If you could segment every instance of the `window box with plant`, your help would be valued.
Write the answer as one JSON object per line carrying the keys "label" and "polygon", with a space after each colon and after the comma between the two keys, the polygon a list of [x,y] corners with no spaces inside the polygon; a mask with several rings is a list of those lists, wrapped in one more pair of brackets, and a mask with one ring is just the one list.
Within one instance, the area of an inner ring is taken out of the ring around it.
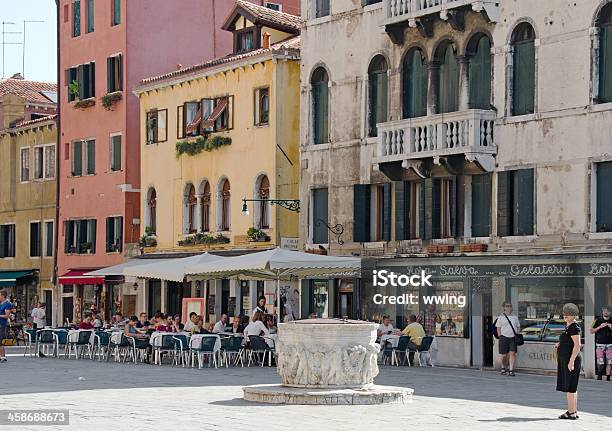
{"label": "window box with plant", "polygon": [[79,245],[78,252],[80,254],[92,254],[93,250],[93,244],[90,242],[84,242],[86,243],[82,243]]}
{"label": "window box with plant", "polygon": [[258,229],[254,227],[252,227],[248,229],[247,234],[248,241],[253,242],[266,242],[270,241],[270,237],[265,231]]}
{"label": "window box with plant", "polygon": [[156,236],[150,235],[144,235],[140,237],[139,242],[139,246],[142,247],[156,247],[157,245],[157,240]]}
{"label": "window box with plant", "polygon": [[108,93],[105,95],[101,97],[102,106],[107,110],[110,111],[115,103],[116,103],[122,99],[122,91],[113,91],[115,92]]}
{"label": "window box with plant", "polygon": [[221,244],[226,244],[230,243],[230,239],[224,235],[220,233],[216,235],[209,234],[205,233],[196,233],[198,234],[188,235],[183,238],[183,239],[178,241],[178,246],[208,245]]}
{"label": "window box with plant", "polygon": [[231,145],[232,141],[230,137],[218,135],[209,135],[205,136],[199,136],[194,139],[189,140],[179,141],[176,144],[176,154],[177,158],[184,154],[191,156],[198,154],[204,151],[210,152],[223,146]]}

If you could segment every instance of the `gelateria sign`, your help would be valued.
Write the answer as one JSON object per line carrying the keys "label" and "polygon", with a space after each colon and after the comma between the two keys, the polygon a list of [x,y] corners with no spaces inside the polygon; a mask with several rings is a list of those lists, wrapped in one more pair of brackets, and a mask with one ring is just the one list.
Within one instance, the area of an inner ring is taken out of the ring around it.
{"label": "gelateria sign", "polygon": [[389,265],[388,261],[381,260],[378,269],[384,269],[407,275],[426,274],[435,277],[480,277],[493,276],[516,277],[565,277],[588,276],[612,276],[612,263],[546,263],[524,264],[492,265],[485,264],[473,265],[456,264],[452,265],[401,265],[400,260],[396,261],[399,265]]}
{"label": "gelateria sign", "polygon": [[519,348],[519,353],[517,356],[517,362],[516,367],[520,368],[542,370],[557,370],[557,358],[554,343],[527,342]]}

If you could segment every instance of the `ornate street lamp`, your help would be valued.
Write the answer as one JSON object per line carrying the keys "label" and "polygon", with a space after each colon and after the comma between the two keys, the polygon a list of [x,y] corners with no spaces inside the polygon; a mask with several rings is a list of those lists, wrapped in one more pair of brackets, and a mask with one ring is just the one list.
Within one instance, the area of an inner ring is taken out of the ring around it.
{"label": "ornate street lamp", "polygon": [[293,200],[287,199],[283,200],[273,199],[249,199],[243,198],[242,215],[249,215],[249,211],[247,202],[266,202],[272,205],[277,205],[290,211],[296,212],[300,212],[300,200]]}

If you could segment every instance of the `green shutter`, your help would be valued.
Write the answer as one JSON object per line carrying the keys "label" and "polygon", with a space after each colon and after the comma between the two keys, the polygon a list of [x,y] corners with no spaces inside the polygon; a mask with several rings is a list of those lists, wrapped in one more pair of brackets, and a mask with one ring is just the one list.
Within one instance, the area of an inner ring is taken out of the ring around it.
{"label": "green shutter", "polygon": [[457,237],[458,218],[458,214],[457,193],[458,195],[457,177],[453,176],[449,181],[449,207],[448,209],[450,217],[450,237]]}
{"label": "green shutter", "polygon": [[87,161],[86,173],[91,175],[95,173],[95,141],[93,140],[89,140],[91,141],[86,141]]}
{"label": "green shutter", "polygon": [[71,221],[65,221],[64,223],[64,227],[65,233],[64,231],[65,238],[64,249],[64,253],[69,253],[69,251],[70,247],[73,242],[73,222]]}
{"label": "green shutter", "polygon": [[600,27],[599,68],[599,87],[598,102],[603,103],[612,102],[612,26]]}
{"label": "green shutter", "polygon": [[442,212],[442,195],[441,191],[442,185],[442,180],[438,178],[433,180],[431,198],[431,226],[432,238],[437,239],[442,237],[442,226],[441,222]]}
{"label": "green shutter", "polygon": [[453,112],[458,110],[458,103],[459,95],[458,93],[459,87],[458,83],[459,79],[459,73],[458,64],[454,54],[452,45],[448,45],[446,49],[443,61],[438,70],[439,76],[436,96],[436,105],[439,113]]}
{"label": "green shutter", "polygon": [[395,195],[395,239],[399,241],[409,239],[410,233],[409,207],[410,203],[410,183],[405,181],[397,181],[394,183]]}
{"label": "green shutter", "polygon": [[96,253],[96,234],[97,220],[93,219],[94,220],[89,220],[87,224],[88,226],[89,232],[89,236],[87,236],[91,239],[92,247],[92,253]]}
{"label": "green shutter", "polygon": [[80,0],[74,0],[73,5],[73,37],[76,37],[80,36],[81,28],[81,13]]}
{"label": "green shutter", "polygon": [[371,197],[371,186],[368,184],[354,184],[354,209],[353,238],[354,242],[370,242],[370,228],[371,223],[370,219]]}
{"label": "green shutter", "polygon": [[118,66],[118,78],[119,82],[118,83],[117,90],[123,90],[123,67],[122,54],[120,54],[116,57],[116,61],[118,62],[117,68]]}
{"label": "green shutter", "polygon": [[473,237],[486,237],[490,235],[491,203],[491,174],[485,174],[472,176],[472,221],[471,228]]}
{"label": "green shutter", "polygon": [[[420,180],[420,185],[419,190],[420,196],[419,203],[420,201],[419,214],[419,227],[418,238],[424,239],[431,239],[431,231],[429,234],[429,238],[427,236],[427,225],[428,227],[427,218],[427,214],[426,207],[427,203],[426,192],[426,180],[422,179],[424,180]],[[431,190],[431,185],[428,189]],[[428,203],[431,205],[431,202]],[[431,224],[428,225],[431,226]]]}
{"label": "green shutter", "polygon": [[89,65],[89,96],[87,97],[95,97],[96,93],[95,88],[95,62],[91,62]]}
{"label": "green shutter", "polygon": [[83,99],[85,99],[85,65],[79,65],[77,68],[77,72],[78,94],[78,98],[82,100]]}
{"label": "green shutter", "polygon": [[314,111],[314,143],[319,144],[328,142],[328,86],[327,82],[313,85]]}
{"label": "green shutter", "polygon": [[118,251],[122,252],[123,236],[123,216],[120,216],[116,218],[116,223],[115,230],[118,246],[119,244],[119,249]]}
{"label": "green shutter", "polygon": [[87,13],[88,18],[87,27],[87,32],[90,33],[94,31],[94,9],[95,11],[94,4],[94,0],[88,0],[87,9],[88,15]]}
{"label": "green shutter", "polygon": [[378,85],[379,78],[379,74],[375,73],[370,73],[368,85],[369,89],[368,102],[369,100],[368,119],[368,126],[369,124],[368,136],[372,137],[376,136],[377,132],[376,126],[377,120],[377,107],[379,86]]}
{"label": "green shutter", "polygon": [[596,194],[596,232],[608,232],[612,231],[612,200],[610,197],[610,190],[612,187],[612,162],[605,162],[596,164],[596,185],[597,189]]}
{"label": "green shutter", "polygon": [[513,185],[514,212],[513,217],[513,234],[520,236],[533,234],[534,214],[534,173],[533,169],[521,169],[514,172]]}
{"label": "green shutter", "polygon": [[121,144],[121,135],[111,137],[112,161],[111,170],[116,171],[121,170],[121,149],[122,151]]}
{"label": "green shutter", "polygon": [[314,189],[312,193],[313,204],[313,208],[312,212],[313,216],[312,224],[313,234],[313,242],[316,244],[321,244],[328,243],[328,231],[327,227],[328,221],[328,188],[321,188],[319,189]]}
{"label": "green shutter", "polygon": [[112,92],[114,87],[114,83],[113,64],[113,58],[108,56],[107,61],[107,92]]}
{"label": "green shutter", "polygon": [[491,85],[492,81],[491,76],[491,47],[488,37],[484,36],[478,41],[477,49],[473,56],[469,62],[469,105],[471,109],[491,109]]}
{"label": "green shutter", "polygon": [[382,232],[381,239],[384,241],[391,241],[391,231],[392,203],[391,195],[392,191],[392,187],[391,183],[385,183],[382,188],[383,197],[382,204]]}
{"label": "green shutter", "polygon": [[106,252],[110,252],[114,237],[114,219],[110,217],[109,217],[107,218],[106,219]]}
{"label": "green shutter", "polygon": [[7,246],[7,241],[6,239],[8,231],[8,228],[5,224],[4,226],[0,226],[0,258],[7,257],[6,254],[5,250]]}
{"label": "green shutter", "polygon": [[116,25],[120,24],[121,20],[121,1],[119,0],[113,0],[113,20],[111,24]]}
{"label": "green shutter", "polygon": [[512,171],[497,172],[498,191],[497,204],[497,236],[507,236],[512,234]]}
{"label": "green shutter", "polygon": [[428,83],[427,70],[419,50],[414,50],[404,59],[403,76],[403,118],[412,118],[426,115],[427,105],[427,93]]}
{"label": "green shutter", "polygon": [[529,42],[519,43],[514,46],[513,84],[512,90],[513,106],[512,115],[524,115],[534,113],[535,93],[535,44],[533,40]]}
{"label": "green shutter", "polygon": [[73,156],[72,165],[72,176],[78,176],[82,175],[82,141],[76,141],[72,143],[73,147],[73,151],[72,158]]}

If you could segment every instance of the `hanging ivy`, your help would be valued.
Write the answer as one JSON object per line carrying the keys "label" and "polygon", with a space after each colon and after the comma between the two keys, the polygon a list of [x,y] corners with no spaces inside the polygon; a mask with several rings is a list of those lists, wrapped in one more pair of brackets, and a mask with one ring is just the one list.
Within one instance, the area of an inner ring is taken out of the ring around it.
{"label": "hanging ivy", "polygon": [[232,141],[230,137],[215,135],[210,135],[206,137],[199,136],[195,140],[183,141],[178,141],[176,144],[176,156],[179,157],[183,154],[186,154],[192,156],[200,153],[205,150],[209,152],[226,145],[230,145]]}

